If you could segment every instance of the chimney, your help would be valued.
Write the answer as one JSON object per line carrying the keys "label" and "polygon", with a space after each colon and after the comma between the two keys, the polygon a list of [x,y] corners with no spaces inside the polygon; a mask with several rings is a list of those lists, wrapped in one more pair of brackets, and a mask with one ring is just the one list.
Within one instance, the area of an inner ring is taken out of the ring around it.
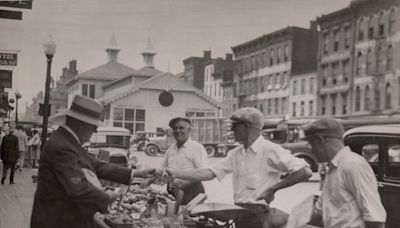
{"label": "chimney", "polygon": [[71,60],[69,63],[69,68],[70,72],[76,73],[74,72],[76,72],[77,62],[76,60]]}
{"label": "chimney", "polygon": [[207,52],[205,49],[203,58],[206,59],[211,59],[211,50],[207,50]]}
{"label": "chimney", "polygon": [[317,31],[317,24],[315,20],[311,20],[310,23],[310,29],[314,31]]}
{"label": "chimney", "polygon": [[226,53],[225,58],[226,61],[233,61],[233,55],[229,53]]}

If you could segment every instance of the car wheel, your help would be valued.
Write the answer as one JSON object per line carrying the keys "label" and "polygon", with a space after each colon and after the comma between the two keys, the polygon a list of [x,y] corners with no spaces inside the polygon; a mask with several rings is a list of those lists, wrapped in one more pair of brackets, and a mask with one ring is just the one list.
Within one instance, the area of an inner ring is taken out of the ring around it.
{"label": "car wheel", "polygon": [[157,156],[157,155],[159,151],[158,147],[154,145],[148,145],[145,151],[148,156]]}
{"label": "car wheel", "polygon": [[309,166],[312,171],[313,172],[317,172],[318,170],[318,166],[311,158],[307,157],[299,157],[305,160],[309,165]]}
{"label": "car wheel", "polygon": [[205,147],[207,154],[208,157],[213,157],[215,155],[216,151],[216,150],[215,146],[211,145],[205,145]]}
{"label": "car wheel", "polygon": [[143,142],[141,143],[139,143],[137,147],[137,150],[140,151],[144,151],[145,149],[145,143]]}

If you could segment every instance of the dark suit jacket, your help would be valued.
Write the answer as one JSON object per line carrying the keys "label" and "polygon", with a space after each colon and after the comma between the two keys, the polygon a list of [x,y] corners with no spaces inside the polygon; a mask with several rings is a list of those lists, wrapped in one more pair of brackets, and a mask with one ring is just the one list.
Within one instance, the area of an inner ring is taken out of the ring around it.
{"label": "dark suit jacket", "polygon": [[99,190],[87,181],[81,169],[86,168],[93,171],[99,178],[113,181],[125,184],[128,184],[130,180],[131,169],[96,160],[83,150],[75,138],[65,129],[61,127],[51,134],[51,136],[47,143],[41,156],[37,189],[35,193],[31,222],[31,228],[79,228],[90,228],[94,227],[93,216],[96,211],[101,212],[106,212],[110,199],[103,191]]}
{"label": "dark suit jacket", "polygon": [[3,160],[5,162],[15,162],[18,160],[19,156],[19,148],[18,139],[15,135],[11,134],[7,134],[9,135],[4,136],[1,145],[1,160]]}

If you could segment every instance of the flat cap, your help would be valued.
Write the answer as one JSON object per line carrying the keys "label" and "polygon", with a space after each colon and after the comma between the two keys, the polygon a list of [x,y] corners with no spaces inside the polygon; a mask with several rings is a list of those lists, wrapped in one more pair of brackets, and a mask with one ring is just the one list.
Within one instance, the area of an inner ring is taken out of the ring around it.
{"label": "flat cap", "polygon": [[336,120],[332,118],[322,118],[320,119],[315,121],[311,123],[304,126],[303,125],[304,136],[306,136],[302,139],[306,140],[314,136],[319,136],[337,138],[342,139],[344,131],[343,126]]}
{"label": "flat cap", "polygon": [[250,107],[245,107],[239,109],[233,113],[232,114],[229,119],[229,122],[238,123],[244,123],[248,126],[253,127],[258,129],[262,129],[264,125],[264,117],[260,110]]}
{"label": "flat cap", "polygon": [[176,117],[172,119],[169,121],[169,125],[172,129],[173,127],[177,121],[181,120],[186,122],[190,124],[188,125],[191,125],[191,120],[187,117]]}

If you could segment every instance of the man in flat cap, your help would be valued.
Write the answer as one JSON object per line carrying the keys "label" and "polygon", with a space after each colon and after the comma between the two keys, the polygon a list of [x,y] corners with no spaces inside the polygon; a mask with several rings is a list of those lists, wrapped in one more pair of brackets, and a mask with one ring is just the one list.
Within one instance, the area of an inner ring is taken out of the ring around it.
{"label": "man in flat cap", "polygon": [[103,124],[100,120],[102,109],[102,105],[95,100],[82,96],[76,95],[73,100],[69,109],[52,117],[55,120],[62,118],[66,123],[53,132],[45,146],[41,157],[38,175],[39,177],[37,188],[35,193],[31,221],[31,228],[68,228],[77,227],[94,228],[95,224],[93,218],[94,212],[106,212],[108,206],[120,195],[111,191],[104,191],[97,177],[103,179],[117,182],[128,185],[133,176],[142,177],[148,177],[154,173],[155,169],[136,170],[134,171],[128,168],[109,163],[99,161],[91,157],[81,146],[81,144],[88,141],[97,128]]}
{"label": "man in flat cap", "polygon": [[[162,164],[162,168],[185,170],[190,170],[200,168],[207,168],[207,154],[203,145],[193,140],[189,137],[191,129],[191,122],[189,118],[185,117],[177,117],[170,120],[169,124],[176,142],[168,148],[167,152]],[[204,193],[205,191],[203,184],[199,181],[186,181],[177,179],[179,180],[175,180],[176,185],[169,185],[167,190],[179,200],[179,190],[183,190],[183,195],[180,204],[185,205],[200,193]]]}
{"label": "man in flat cap", "polygon": [[[216,178],[221,181],[227,174],[232,173],[235,204],[251,210],[254,216],[247,217],[236,223],[236,227],[241,228],[247,228],[258,227],[269,228],[282,227],[286,224],[287,218],[287,214],[274,208],[268,206],[274,198],[275,193],[279,190],[308,179],[312,174],[310,169],[304,160],[294,157],[289,151],[274,143],[266,140],[261,135],[261,130],[264,124],[264,118],[262,113],[258,109],[245,107],[238,110],[231,115],[229,121],[232,123],[231,128],[234,133],[235,139],[242,145],[229,151],[227,157],[214,164],[209,168],[198,169],[191,171],[167,170],[169,174],[177,178],[195,181],[209,180]],[[288,177],[281,180],[280,178],[283,173],[289,173]]]}
{"label": "man in flat cap", "polygon": [[315,206],[312,224],[319,224],[323,223],[324,228],[358,227],[365,228],[385,227],[386,213],[381,202],[378,192],[377,180],[372,169],[366,160],[360,155],[351,151],[349,147],[345,147],[343,143],[342,138],[344,131],[342,126],[337,120],[330,118],[322,118],[303,127],[305,138],[312,147],[312,151],[319,162],[328,164],[323,187],[322,194]]}

